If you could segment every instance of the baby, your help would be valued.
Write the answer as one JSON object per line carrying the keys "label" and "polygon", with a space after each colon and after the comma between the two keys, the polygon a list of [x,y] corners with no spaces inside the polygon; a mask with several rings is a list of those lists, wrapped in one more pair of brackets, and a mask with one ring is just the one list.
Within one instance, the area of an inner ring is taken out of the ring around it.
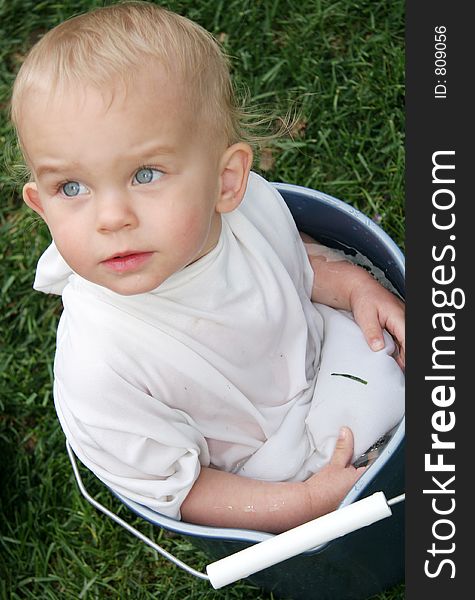
{"label": "baby", "polygon": [[226,60],[212,36],[191,21],[151,4],[134,2],[107,7],[69,20],[49,32],[32,50],[17,75],[12,98],[12,117],[32,178],[23,188],[24,201],[45,220],[54,241],[39,261],[34,288],[49,293],[62,294],[64,310],[58,327],[54,392],[56,410],[65,434],[79,459],[113,490],[169,516],[203,524],[281,531],[334,509],[362,473],[351,462],[401,419],[404,409],[404,304],[362,269],[345,261],[327,261],[323,252],[310,258],[283,199],[269,183],[251,171],[252,150],[243,137]]}

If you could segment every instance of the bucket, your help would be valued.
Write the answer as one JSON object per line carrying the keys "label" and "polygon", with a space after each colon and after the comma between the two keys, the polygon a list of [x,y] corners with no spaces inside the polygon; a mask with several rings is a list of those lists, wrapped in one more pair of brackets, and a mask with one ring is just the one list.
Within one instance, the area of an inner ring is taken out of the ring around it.
{"label": "bucket", "polygon": [[[340,506],[330,517],[335,522],[348,511],[381,492],[382,497],[395,498],[388,513],[367,526],[340,531],[337,537],[249,576],[249,580],[278,598],[296,600],[364,600],[402,581],[404,576],[404,504],[400,502],[404,488],[404,418],[391,433],[379,455],[363,474],[344,499]],[[274,183],[289,207],[299,230],[311,236],[323,244],[353,254],[362,254],[381,270],[400,295],[404,298],[404,257],[397,245],[376,223],[348,204],[321,192],[292,184]],[[263,532],[233,528],[206,527],[168,518],[117,494],[120,501],[138,516],[158,526],[185,536],[215,561],[277,537]],[[74,471],[82,493],[93,505],[192,575],[213,581],[212,570],[204,575],[176,559],[90,497],[82,484],[71,448],[67,445]],[[322,527],[317,519],[314,524],[317,529]]]}

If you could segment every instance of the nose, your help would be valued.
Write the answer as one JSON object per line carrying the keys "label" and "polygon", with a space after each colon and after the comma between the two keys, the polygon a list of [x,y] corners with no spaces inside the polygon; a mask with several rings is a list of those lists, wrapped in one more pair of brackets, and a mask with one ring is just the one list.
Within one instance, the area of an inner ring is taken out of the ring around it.
{"label": "nose", "polygon": [[138,218],[133,206],[131,200],[126,193],[115,192],[104,194],[97,198],[96,213],[96,226],[98,231],[102,233],[113,233],[125,228],[135,228],[138,223]]}

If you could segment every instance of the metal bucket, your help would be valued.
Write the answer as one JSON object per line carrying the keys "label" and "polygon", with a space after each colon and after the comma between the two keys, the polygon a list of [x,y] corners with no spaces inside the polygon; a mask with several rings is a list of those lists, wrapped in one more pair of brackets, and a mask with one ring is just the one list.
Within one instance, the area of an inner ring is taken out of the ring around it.
{"label": "metal bucket", "polygon": [[[250,576],[250,580],[276,597],[295,600],[364,600],[403,580],[404,574],[404,505],[399,500],[393,504],[391,518],[382,520],[337,538]],[[404,256],[395,243],[376,223],[348,204],[320,192],[296,185],[276,183],[275,186],[285,199],[300,231],[307,233],[325,245],[363,255],[382,271],[400,295],[404,297]],[[168,518],[123,497],[117,497],[135,513],[155,525],[188,537],[214,561],[274,537],[272,534],[249,530],[200,526]],[[404,419],[393,432],[378,458],[366,471],[347,495],[336,512],[378,491],[382,491],[386,497],[399,496],[404,489]],[[136,531],[89,497],[82,486],[71,451],[68,447],[78,481],[85,497],[97,507],[136,535]],[[193,575],[207,579],[206,575],[199,573],[169,555],[141,534],[137,535],[173,562]]]}

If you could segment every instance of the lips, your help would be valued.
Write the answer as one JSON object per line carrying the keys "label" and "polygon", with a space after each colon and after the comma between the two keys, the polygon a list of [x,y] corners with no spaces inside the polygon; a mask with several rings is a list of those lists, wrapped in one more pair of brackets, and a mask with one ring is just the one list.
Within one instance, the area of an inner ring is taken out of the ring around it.
{"label": "lips", "polygon": [[117,254],[101,262],[106,268],[115,272],[122,273],[136,270],[143,266],[150,258],[154,252],[143,252],[129,251],[127,252]]}

